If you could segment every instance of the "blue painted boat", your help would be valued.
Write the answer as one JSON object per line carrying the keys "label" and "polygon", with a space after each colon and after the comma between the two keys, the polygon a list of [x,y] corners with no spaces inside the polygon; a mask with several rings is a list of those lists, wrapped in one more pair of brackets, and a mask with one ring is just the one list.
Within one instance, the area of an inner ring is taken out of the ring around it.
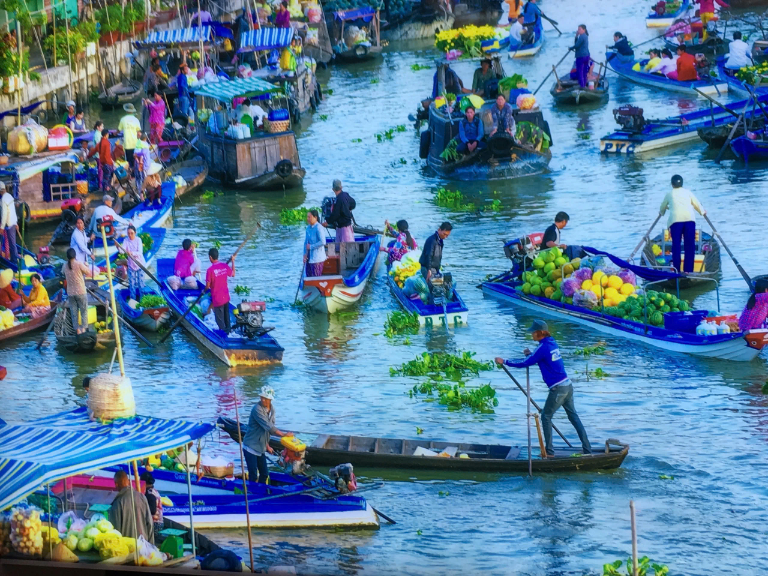
{"label": "blue painted boat", "polygon": [[[131,300],[129,291],[126,287],[115,291],[115,295],[116,303],[121,314],[131,325],[141,330],[157,332],[161,326],[168,324],[171,316],[170,309],[167,305],[148,308],[140,308],[137,303],[135,308],[130,305]],[[151,287],[145,286],[142,290],[142,296],[148,295],[159,296],[161,295]]]}
{"label": "blue painted boat", "polygon": [[691,0],[682,0],[680,7],[676,10],[671,12],[664,12],[660,14],[654,9],[650,11],[646,17],[646,26],[650,28],[666,28],[672,25],[676,20],[685,16],[693,9],[693,6]]}
{"label": "blue painted boat", "polygon": [[324,266],[323,275],[314,277],[302,277],[299,288],[298,298],[306,307],[330,314],[352,306],[359,301],[377,262],[381,240],[379,235],[362,236],[357,235],[354,242],[341,243],[341,254],[336,253],[334,238],[327,238],[326,243],[328,256]]}
{"label": "blue painted boat", "polygon": [[[612,52],[607,52],[606,57],[606,64],[622,78],[650,88],[683,93],[695,97],[701,96],[696,89],[705,94],[717,95],[728,92],[729,84],[723,79],[706,78],[694,81],[683,81],[673,80],[659,74],[653,74],[642,71],[636,71],[632,69],[637,61],[622,60]],[[640,60],[641,68],[647,60]]]}
{"label": "blue painted boat", "polygon": [[[25,248],[19,243],[17,243],[17,250],[18,254],[22,255],[21,264],[21,285],[26,286],[31,284],[30,278],[32,274],[37,273],[42,277],[43,281],[50,280],[58,276],[58,271],[56,266],[48,262],[41,263],[38,256],[31,251]],[[6,251],[0,252],[0,269],[5,269],[9,268],[14,271],[14,276],[18,278],[19,274],[19,262],[14,262],[2,255]],[[5,236],[2,240],[4,249]]]}
{"label": "blue painted boat", "polygon": [[418,314],[419,325],[430,328],[437,325],[445,326],[446,320],[455,327],[466,325],[468,321],[468,309],[463,300],[457,291],[453,290],[453,298],[445,307],[432,304],[426,304],[419,298],[412,299],[406,296],[393,277],[389,274],[391,267],[388,263],[387,268],[387,279],[390,289],[400,305],[406,312]]}
{"label": "blue painted boat", "polygon": [[[763,115],[758,105],[747,106],[749,99],[728,104],[725,108],[716,106],[664,119],[638,121],[635,117],[630,123],[628,116],[642,114],[642,110],[631,107],[624,107],[614,110],[614,116],[625,128],[607,135],[600,140],[600,151],[606,153],[635,154],[698,139],[701,131],[729,125],[734,121],[734,114],[738,115],[743,111],[748,120],[754,116]],[[768,94],[757,97],[764,106],[768,104]]]}
{"label": "blue painted boat", "polygon": [[535,55],[541,50],[544,41],[544,37],[541,19],[539,19],[534,30],[534,42],[529,44],[523,44],[521,45],[508,39],[508,55],[510,59],[530,57]]}
{"label": "blue painted boat", "polygon": [[[198,311],[206,310],[210,304],[210,293],[200,300],[195,310],[189,312],[181,323],[200,343],[228,366],[255,365],[281,361],[284,350],[270,333],[265,333],[257,337],[249,338],[236,329],[235,306],[229,303],[232,331],[228,334],[217,328],[211,313],[206,317],[198,316]],[[167,278],[173,274],[174,258],[162,258],[157,261],[158,278],[162,283],[160,287],[160,295],[164,297],[172,312],[180,317],[196,299],[206,287],[200,280],[196,289],[181,288],[175,291],[167,284]]]}
{"label": "blue painted boat", "polygon": [[737,70],[726,68],[725,63],[727,59],[727,55],[716,59],[716,65],[718,73],[718,77],[723,80],[728,84],[728,90],[737,96],[742,98],[746,98],[750,97],[750,88],[756,95],[761,96],[768,93],[768,85],[746,87],[744,82],[736,76]]}
{"label": "blue painted boat", "polygon": [[[136,229],[138,235],[147,229],[160,227],[166,224],[171,216],[174,200],[174,194],[169,192],[167,196],[164,190],[163,196],[160,200],[158,205],[154,203],[148,206],[143,203],[139,204],[121,216],[127,220],[131,221]],[[97,255],[103,252],[103,243],[98,234],[93,243],[93,253]],[[125,237],[127,228],[119,224],[116,227],[116,236],[121,243]]]}
{"label": "blue painted boat", "polygon": [[733,139],[730,143],[731,149],[737,157],[743,159],[745,163],[754,158],[768,158],[768,140],[765,139],[765,132],[762,131],[756,134],[756,139],[752,139],[745,135]]}

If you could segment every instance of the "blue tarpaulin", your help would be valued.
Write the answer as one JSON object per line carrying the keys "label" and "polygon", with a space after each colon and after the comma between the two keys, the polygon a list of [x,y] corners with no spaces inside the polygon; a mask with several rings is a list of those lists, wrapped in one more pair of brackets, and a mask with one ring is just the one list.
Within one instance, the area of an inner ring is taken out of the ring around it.
{"label": "blue tarpaulin", "polygon": [[32,422],[14,425],[0,420],[0,510],[7,508],[46,484],[75,474],[125,463],[181,446],[205,435],[215,428],[208,423],[137,416],[105,423],[90,420],[86,408],[82,407]]}
{"label": "blue tarpaulin", "polygon": [[263,29],[253,30],[246,32],[241,35],[240,52],[277,49],[289,46],[294,36],[294,32],[293,28],[261,28]]}
{"label": "blue tarpaulin", "polygon": [[590,255],[606,257],[617,266],[631,270],[636,276],[640,277],[649,282],[669,280],[673,280],[686,277],[676,273],[629,263],[629,262],[611,254],[588,246],[582,246],[582,249]]}
{"label": "blue tarpaulin", "polygon": [[198,43],[201,41],[206,42],[212,40],[212,27],[207,25],[206,26],[151,32],[144,41],[133,42],[137,48],[148,48],[160,45],[187,44]]}
{"label": "blue tarpaulin", "polygon": [[340,10],[335,12],[335,18],[340,21],[345,21],[361,19],[368,23],[376,13],[376,10],[370,7],[363,7],[349,10]]}

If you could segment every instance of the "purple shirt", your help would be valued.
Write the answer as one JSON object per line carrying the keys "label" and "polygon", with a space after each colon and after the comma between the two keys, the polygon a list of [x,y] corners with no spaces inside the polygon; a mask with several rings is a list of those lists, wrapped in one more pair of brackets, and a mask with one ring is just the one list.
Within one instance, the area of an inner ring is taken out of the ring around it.
{"label": "purple shirt", "polygon": [[739,327],[742,331],[761,328],[768,316],[768,293],[760,293],[755,295],[756,299],[756,303],[752,309],[745,307],[738,321]]}
{"label": "purple shirt", "polygon": [[290,27],[290,14],[287,9],[277,13],[275,19],[275,26],[278,28],[286,28]]}
{"label": "purple shirt", "polygon": [[164,124],[165,120],[165,116],[166,106],[164,100],[158,101],[151,101],[148,105],[149,111],[149,123],[155,123]]}

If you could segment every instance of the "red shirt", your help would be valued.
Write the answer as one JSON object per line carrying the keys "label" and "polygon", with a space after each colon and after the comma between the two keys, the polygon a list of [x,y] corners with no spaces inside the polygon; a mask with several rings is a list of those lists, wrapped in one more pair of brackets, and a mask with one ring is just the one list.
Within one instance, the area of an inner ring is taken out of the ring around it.
{"label": "red shirt", "polygon": [[696,68],[694,55],[688,53],[684,53],[677,58],[677,72],[678,74],[677,81],[693,81],[698,80],[698,76]]}
{"label": "red shirt", "polygon": [[111,146],[108,137],[102,137],[102,139],[97,146],[94,147],[89,154],[88,157],[92,157],[94,155],[98,153],[99,155],[99,162],[102,164],[113,165],[113,161],[111,155]]}
{"label": "red shirt", "polygon": [[20,299],[20,295],[16,294],[10,284],[1,290],[0,288],[0,305],[6,308],[10,308],[12,303]]}
{"label": "red shirt", "polygon": [[210,288],[211,292],[212,306],[217,307],[228,303],[230,298],[227,281],[228,277],[234,276],[234,273],[228,265],[221,262],[216,262],[209,267],[206,273],[206,283]]}

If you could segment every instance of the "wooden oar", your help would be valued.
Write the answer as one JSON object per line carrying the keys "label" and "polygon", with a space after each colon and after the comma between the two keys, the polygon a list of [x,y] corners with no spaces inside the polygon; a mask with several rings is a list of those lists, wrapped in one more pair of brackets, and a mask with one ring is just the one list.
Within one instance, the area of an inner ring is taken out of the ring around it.
{"label": "wooden oar", "polygon": [[704,218],[711,227],[713,232],[718,238],[729,255],[733,261],[739,271],[747,283],[751,291],[755,292],[754,291],[751,278],[740,264],[731,251],[727,246],[719,232],[715,228],[710,219],[705,213]]}
{"label": "wooden oar", "polygon": [[124,250],[122,246],[117,242],[114,243],[118,251],[122,253],[135,263],[142,271],[148,275],[151,280],[158,284],[158,286],[162,284],[148,269]]}
{"label": "wooden oar", "polygon": [[[522,392],[528,397],[535,408],[540,412],[542,412],[542,410],[534,400],[527,394],[525,390],[511,373],[506,366],[502,365],[502,367],[507,374],[513,381]],[[553,423],[552,427],[568,446],[572,448],[573,446],[565,437]]]}
{"label": "wooden oar", "polygon": [[666,32],[664,32],[659,35],[655,37],[637,44],[632,44],[632,49],[637,48],[648,43],[653,42],[665,36]]}
{"label": "wooden oar", "polygon": [[58,304],[57,303],[57,308],[53,315],[52,319],[47,327],[36,348],[39,351],[44,343],[50,331],[54,324],[57,313],[58,315],[58,310],[59,306],[63,306],[63,301],[61,301],[61,293],[58,297],[60,300]]}
{"label": "wooden oar", "polygon": [[644,243],[650,240],[650,235],[652,231],[662,216],[660,213],[656,218],[646,234],[643,236],[641,240],[632,252],[627,260],[631,261],[634,256]]}
{"label": "wooden oar", "polygon": [[716,105],[720,107],[725,111],[729,113],[738,119],[739,115],[735,112],[719,102],[707,94],[703,92],[697,88],[694,88],[696,92],[697,92],[702,96],[709,100]]}
{"label": "wooden oar", "polygon": [[549,22],[553,27],[556,31],[558,31],[559,35],[562,35],[562,33],[557,26],[558,22],[548,17],[542,12],[540,12],[541,17]]}
{"label": "wooden oar", "polygon": [[[202,290],[199,296],[195,300],[168,330],[158,342],[159,345],[166,340],[177,326],[184,320],[189,313],[199,302],[209,290],[207,288]],[[261,227],[260,223],[256,222],[257,226],[253,230],[245,239],[227,261],[227,264],[233,260],[239,252],[245,245]]]}
{"label": "wooden oar", "polygon": [[[299,292],[301,288],[305,275],[306,271],[306,267],[308,264],[308,259],[306,263],[302,260],[302,269],[300,279],[294,299],[294,303],[296,303],[298,298]],[[306,249],[305,253],[307,256],[307,260],[309,257],[310,251]]]}
{"label": "wooden oar", "polygon": [[[551,70],[546,76],[539,86],[533,93],[534,97],[536,94],[546,82],[551,74],[553,74]],[[553,68],[554,69],[558,66],[567,58],[570,53],[570,48],[563,57]]]}

